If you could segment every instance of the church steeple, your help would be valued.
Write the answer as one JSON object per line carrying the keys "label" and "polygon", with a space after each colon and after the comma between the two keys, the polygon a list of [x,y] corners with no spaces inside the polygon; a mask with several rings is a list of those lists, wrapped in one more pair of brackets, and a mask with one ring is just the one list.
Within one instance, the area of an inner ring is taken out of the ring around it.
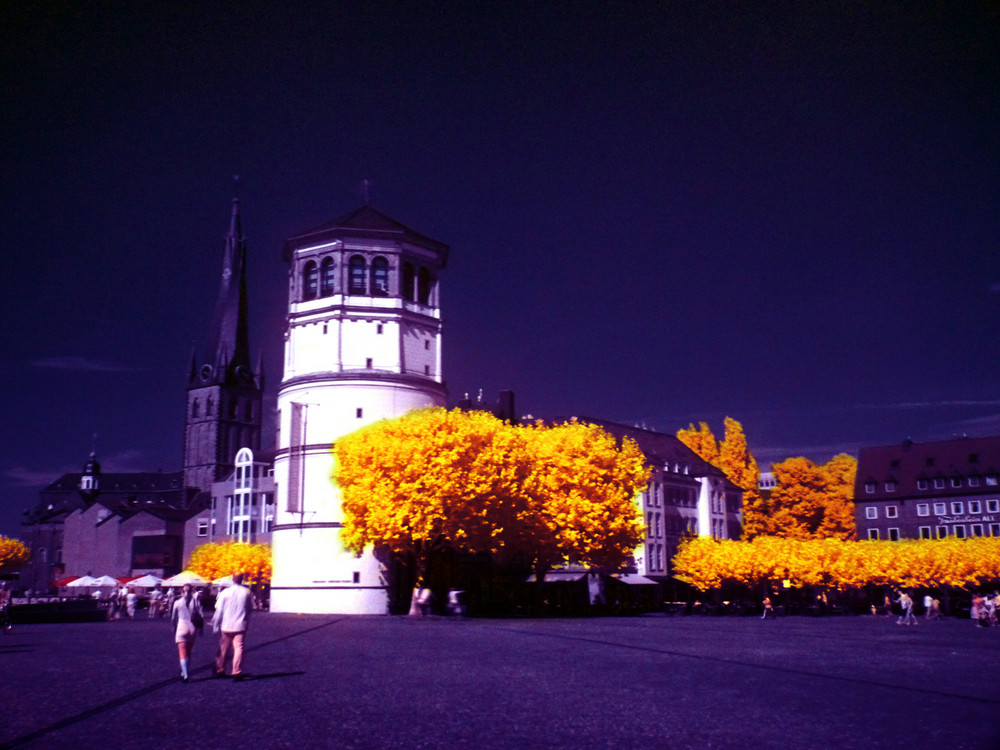
{"label": "church steeple", "polygon": [[246,243],[242,230],[238,198],[233,198],[230,227],[226,238],[219,292],[214,313],[203,348],[193,378],[202,384],[246,381],[252,373],[248,329],[246,264]]}
{"label": "church steeple", "polygon": [[185,457],[185,485],[210,491],[212,482],[222,479],[233,469],[235,453],[244,446],[256,451],[260,449],[262,385],[261,374],[253,372],[249,343],[247,288],[247,244],[242,230],[239,199],[233,198],[229,229],[225,241],[219,293],[205,342],[194,353],[188,378]]}

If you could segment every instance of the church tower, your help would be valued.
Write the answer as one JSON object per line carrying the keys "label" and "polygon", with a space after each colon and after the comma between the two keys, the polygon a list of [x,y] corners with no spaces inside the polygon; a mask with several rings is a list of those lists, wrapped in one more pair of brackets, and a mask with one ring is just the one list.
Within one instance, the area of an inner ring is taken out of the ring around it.
{"label": "church tower", "polygon": [[251,367],[248,330],[246,264],[246,245],[241,226],[238,199],[233,199],[230,227],[225,243],[220,289],[210,328],[202,348],[193,354],[188,380],[187,391],[184,467],[184,485],[211,492],[211,484],[226,477],[234,468],[234,457],[241,447],[260,450],[263,377],[260,365],[256,374]]}
{"label": "church tower", "polygon": [[339,538],[342,519],[339,493],[330,480],[333,467],[332,444],[340,437],[379,420],[399,416],[415,408],[445,404],[446,392],[441,373],[441,323],[438,278],[447,261],[448,247],[418,233],[366,205],[340,218],[287,240],[283,256],[289,267],[289,296],[283,376],[278,395],[278,435],[274,474],[277,490],[275,523],[272,527],[273,567],[270,610],[283,612],[383,614],[388,610],[385,574],[370,550],[359,557],[345,550]]}

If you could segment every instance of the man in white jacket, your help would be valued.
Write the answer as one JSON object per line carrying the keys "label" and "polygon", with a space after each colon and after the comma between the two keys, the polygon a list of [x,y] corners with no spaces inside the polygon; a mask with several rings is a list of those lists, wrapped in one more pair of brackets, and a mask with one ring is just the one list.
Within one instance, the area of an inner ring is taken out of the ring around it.
{"label": "man in white jacket", "polygon": [[242,585],[243,574],[238,572],[232,575],[233,585],[223,591],[219,596],[216,602],[213,620],[213,630],[220,634],[220,644],[215,666],[215,677],[225,677],[225,665],[230,649],[232,649],[232,676],[237,680],[243,680],[242,663],[245,635],[252,608],[252,595],[249,589]]}

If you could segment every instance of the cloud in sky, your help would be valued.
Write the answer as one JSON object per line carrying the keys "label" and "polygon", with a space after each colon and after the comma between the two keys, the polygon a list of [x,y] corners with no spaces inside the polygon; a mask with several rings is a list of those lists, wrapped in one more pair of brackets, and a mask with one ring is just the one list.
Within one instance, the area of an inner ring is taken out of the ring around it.
{"label": "cloud in sky", "polygon": [[46,369],[79,372],[104,372],[108,373],[117,372],[139,372],[142,368],[119,363],[76,356],[63,356],[39,359],[31,362],[32,367],[38,369]]}
{"label": "cloud in sky", "polygon": [[860,404],[852,407],[858,409],[872,409],[903,410],[950,407],[985,407],[1000,406],[1000,400],[941,400],[937,401],[905,402],[882,404]]}

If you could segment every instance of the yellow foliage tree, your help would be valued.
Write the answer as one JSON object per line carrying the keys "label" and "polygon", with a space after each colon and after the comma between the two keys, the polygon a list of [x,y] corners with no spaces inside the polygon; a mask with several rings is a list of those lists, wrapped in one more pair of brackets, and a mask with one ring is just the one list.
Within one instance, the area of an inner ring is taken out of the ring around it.
{"label": "yellow foliage tree", "polygon": [[691,423],[687,429],[682,429],[677,432],[678,439],[703,459],[713,465],[718,465],[719,457],[719,445],[708,424],[700,421],[698,429]]}
{"label": "yellow foliage tree", "polygon": [[855,527],[853,508],[853,492],[857,463],[856,458],[841,453],[822,466],[802,457],[790,458],[772,466],[776,484],[769,497],[760,503],[761,513],[758,522],[760,532],[766,535],[779,535],[801,540],[827,538],[854,539]]}
{"label": "yellow foliage tree", "polygon": [[565,560],[596,567],[615,569],[629,561],[634,550],[644,540],[644,525],[635,498],[648,483],[650,474],[645,458],[635,441],[625,438],[619,446],[614,437],[597,425],[572,421],[550,427],[540,424],[525,428],[531,470],[524,488],[533,503],[520,547],[534,559],[538,577],[554,564]]}
{"label": "yellow foliage tree", "polygon": [[639,447],[628,440],[619,448],[612,437],[598,427],[583,424],[512,426],[487,413],[433,408],[414,411],[398,419],[381,421],[340,439],[333,448],[336,459],[333,479],[341,487],[344,518],[342,538],[349,549],[358,552],[370,544],[413,556],[417,563],[418,581],[424,574],[429,553],[436,549],[451,548],[472,552],[521,551],[544,566],[566,559],[594,565],[619,565],[642,540],[641,518],[633,500],[649,478]]}
{"label": "yellow foliage tree", "polygon": [[423,577],[430,552],[447,547],[474,552],[498,552],[519,539],[529,515],[529,501],[521,489],[531,467],[523,433],[488,413],[430,408],[410,412],[400,418],[378,422],[338,440],[333,449],[336,458],[333,479],[341,487],[344,522],[341,535],[346,547],[358,553],[370,544],[411,556],[417,562],[418,583]]}
{"label": "yellow foliage tree", "polygon": [[210,581],[239,572],[243,572],[245,586],[261,586],[270,584],[272,573],[272,558],[270,544],[252,544],[237,542],[204,543],[192,551],[187,568]]}
{"label": "yellow foliage tree", "polygon": [[7,572],[12,572],[18,570],[26,564],[30,557],[28,547],[18,540],[0,536],[0,571]]}
{"label": "yellow foliage tree", "polygon": [[768,525],[758,488],[760,473],[758,464],[749,450],[742,424],[736,419],[727,416],[724,421],[725,432],[721,444],[717,441],[709,426],[704,422],[699,422],[699,428],[695,429],[693,424],[677,432],[677,437],[704,460],[721,469],[729,481],[743,490],[743,537],[750,538],[768,533]]}

